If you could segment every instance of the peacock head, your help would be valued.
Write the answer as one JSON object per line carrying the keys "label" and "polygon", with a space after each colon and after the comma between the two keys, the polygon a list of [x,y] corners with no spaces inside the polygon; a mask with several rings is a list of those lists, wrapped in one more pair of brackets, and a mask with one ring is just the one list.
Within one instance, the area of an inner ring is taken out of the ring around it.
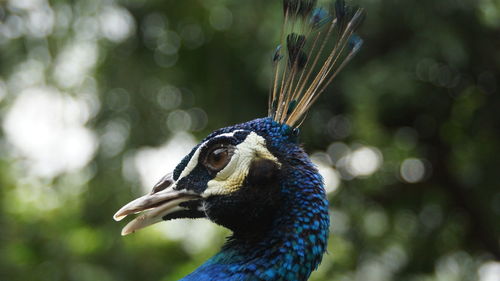
{"label": "peacock head", "polygon": [[140,216],[129,223],[122,231],[123,236],[159,221],[180,218],[194,218],[205,217],[232,230],[235,235],[253,234],[269,227],[287,194],[293,193],[286,189],[286,182],[301,182],[307,179],[322,187],[321,178],[297,142],[298,129],[310,107],[338,74],[360,49],[363,41],[354,33],[364,17],[362,9],[348,7],[343,0],[337,0],[328,11],[322,8],[315,8],[317,0],[283,0],[284,24],[280,42],[272,57],[273,78],[268,103],[268,117],[217,130],[202,141],[181,161],[172,173],[165,176],[150,193],[127,204],[116,213],[114,217],[118,221],[130,214],[143,212]]}
{"label": "peacock head", "polygon": [[287,155],[301,151],[296,141],[298,131],[291,128],[287,125],[277,123],[271,118],[264,118],[220,129],[212,133],[192,149],[175,168],[173,172],[167,174],[154,186],[151,192],[127,204],[114,215],[115,220],[121,220],[129,214],[142,213],[123,228],[122,235],[126,235],[137,230],[161,221],[182,218],[207,218],[233,231],[235,235],[252,235],[263,231],[269,227],[281,202],[281,180],[287,176],[283,174],[290,164],[287,159]]}

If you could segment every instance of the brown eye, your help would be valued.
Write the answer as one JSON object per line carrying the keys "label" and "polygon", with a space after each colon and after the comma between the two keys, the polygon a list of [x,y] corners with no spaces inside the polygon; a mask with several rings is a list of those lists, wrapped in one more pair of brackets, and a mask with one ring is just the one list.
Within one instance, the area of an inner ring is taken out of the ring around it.
{"label": "brown eye", "polygon": [[218,147],[214,149],[207,155],[207,157],[205,163],[207,167],[214,171],[219,171],[223,169],[229,162],[230,161],[233,154],[233,150],[235,150],[231,147]]}

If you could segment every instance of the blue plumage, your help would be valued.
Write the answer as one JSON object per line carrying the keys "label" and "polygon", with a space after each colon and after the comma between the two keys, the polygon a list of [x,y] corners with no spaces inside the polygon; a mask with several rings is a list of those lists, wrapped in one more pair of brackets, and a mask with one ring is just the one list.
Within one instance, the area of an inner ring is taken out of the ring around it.
{"label": "blue plumage", "polygon": [[191,274],[182,279],[186,281],[203,280],[305,280],[320,262],[327,244],[329,221],[328,206],[321,176],[297,142],[289,126],[280,124],[269,118],[263,118],[219,130],[213,133],[206,138],[240,129],[253,131],[265,137],[271,151],[277,155],[282,155],[281,159],[287,167],[287,176],[281,184],[280,189],[283,196],[283,208],[278,213],[268,233],[256,241],[248,241],[232,237],[220,252]]}
{"label": "blue plumage", "polygon": [[[233,234],[220,251],[192,273],[181,280],[187,281],[210,280],[229,280],[233,281],[254,280],[307,280],[311,273],[320,263],[327,246],[329,224],[328,205],[321,175],[298,143],[299,127],[309,108],[337,74],[360,49],[363,40],[353,33],[363,18],[362,10],[349,8],[340,0],[332,8],[330,13],[320,8],[315,9],[316,0],[284,0],[284,25],[282,30],[290,33],[281,35],[281,41],[273,56],[273,81],[270,92],[267,117],[220,129],[213,132],[192,149],[177,166],[173,172],[163,177],[150,193],[127,204],[116,213],[114,217],[118,221],[130,214],[143,212],[140,216],[129,223],[122,231],[123,236],[160,221],[182,218],[206,218],[231,230]],[[281,53],[281,46],[286,46],[286,52]]]}

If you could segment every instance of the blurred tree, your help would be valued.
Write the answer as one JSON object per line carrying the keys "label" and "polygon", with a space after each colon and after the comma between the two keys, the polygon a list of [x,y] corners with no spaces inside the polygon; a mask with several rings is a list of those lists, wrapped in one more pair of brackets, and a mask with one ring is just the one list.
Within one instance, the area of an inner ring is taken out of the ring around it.
{"label": "blurred tree", "polygon": [[[226,232],[203,221],[167,223],[126,238],[119,237],[120,226],[110,218],[119,206],[148,189],[160,175],[172,168],[193,142],[215,129],[265,115],[271,55],[279,35],[281,1],[192,0],[188,1],[117,1],[13,0],[0,2],[0,155],[0,280],[177,280],[211,255],[223,243]],[[499,166],[500,123],[498,85],[500,62],[500,2],[493,0],[358,1],[369,15],[361,31],[366,42],[359,56],[341,74],[313,110],[303,127],[302,139],[327,179],[332,207],[332,233],[328,255],[311,280],[500,280],[500,213]]]}

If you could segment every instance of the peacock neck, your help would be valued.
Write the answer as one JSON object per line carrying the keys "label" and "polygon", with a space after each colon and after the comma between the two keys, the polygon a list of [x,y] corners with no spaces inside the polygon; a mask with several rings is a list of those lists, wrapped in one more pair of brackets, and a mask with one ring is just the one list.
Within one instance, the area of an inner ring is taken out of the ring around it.
{"label": "peacock neck", "polygon": [[[300,157],[293,160],[301,162],[296,165],[290,165],[281,184],[283,203],[277,212],[269,230],[258,237],[248,237],[235,235],[224,245],[223,249],[191,275],[207,276],[202,273],[217,268],[218,276],[216,280],[307,280],[312,271],[318,266],[326,249],[329,225],[328,204],[325,195],[321,176],[307,158]],[[185,279],[189,280],[213,280],[211,279]]]}

